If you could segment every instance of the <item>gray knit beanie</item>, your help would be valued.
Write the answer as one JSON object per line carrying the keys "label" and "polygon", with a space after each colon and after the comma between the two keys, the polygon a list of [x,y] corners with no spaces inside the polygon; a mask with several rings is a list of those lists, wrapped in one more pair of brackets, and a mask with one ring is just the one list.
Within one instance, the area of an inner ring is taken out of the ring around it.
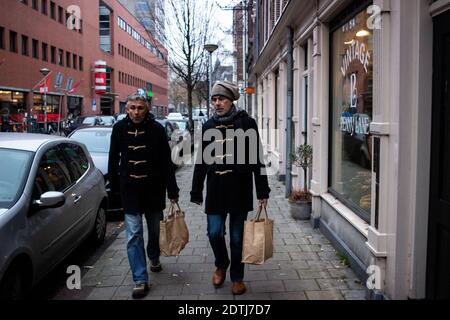
{"label": "gray knit beanie", "polygon": [[212,89],[211,96],[211,97],[218,96],[223,96],[231,100],[231,101],[235,101],[239,99],[240,95],[239,90],[239,88],[235,83],[227,81],[217,81]]}

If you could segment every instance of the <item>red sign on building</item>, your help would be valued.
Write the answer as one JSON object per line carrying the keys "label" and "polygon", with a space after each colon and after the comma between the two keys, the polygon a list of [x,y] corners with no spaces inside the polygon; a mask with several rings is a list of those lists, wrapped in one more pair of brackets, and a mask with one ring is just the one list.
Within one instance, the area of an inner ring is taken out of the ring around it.
{"label": "red sign on building", "polygon": [[95,62],[95,93],[99,95],[104,95],[106,92],[106,66],[106,62],[101,60],[99,60]]}

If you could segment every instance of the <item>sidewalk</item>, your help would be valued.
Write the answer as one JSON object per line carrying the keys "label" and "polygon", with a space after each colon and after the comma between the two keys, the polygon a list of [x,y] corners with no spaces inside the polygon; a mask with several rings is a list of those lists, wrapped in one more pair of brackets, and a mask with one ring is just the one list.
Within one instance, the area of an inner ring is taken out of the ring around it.
{"label": "sidewalk", "polygon": [[[186,166],[177,171],[177,180],[180,187],[180,205],[185,212],[190,234],[190,241],[179,257],[161,257],[163,272],[156,274],[150,272],[151,290],[145,300],[244,300],[248,299],[257,300],[352,300],[365,298],[365,289],[350,268],[343,265],[329,241],[317,230],[312,229],[309,222],[297,221],[291,218],[284,194],[284,186],[272,177],[269,182],[272,190],[268,208],[270,217],[274,220],[274,257],[261,266],[246,265],[245,280],[247,287],[247,293],[241,296],[232,296],[231,291],[231,283],[227,273],[227,280],[221,288],[215,289],[210,280],[215,269],[213,256],[206,233],[206,218],[202,207],[189,203],[189,194],[193,167]],[[118,300],[131,299],[133,284],[126,253],[125,234],[123,230],[116,239],[81,279],[82,289],[68,294],[68,289],[62,290],[54,299],[85,299]],[[251,212],[249,218],[255,215]]]}

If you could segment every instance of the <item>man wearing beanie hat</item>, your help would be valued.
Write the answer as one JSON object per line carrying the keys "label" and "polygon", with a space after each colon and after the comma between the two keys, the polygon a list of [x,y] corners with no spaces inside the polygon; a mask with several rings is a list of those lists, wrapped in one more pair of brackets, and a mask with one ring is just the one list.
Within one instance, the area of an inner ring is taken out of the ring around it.
{"label": "man wearing beanie hat", "polygon": [[222,96],[227,98],[233,102],[239,100],[240,95],[239,93],[239,89],[234,83],[227,81],[217,81],[214,86],[212,90],[211,95],[212,97],[217,96]]}
{"label": "man wearing beanie hat", "polygon": [[[245,293],[246,287],[243,281],[244,275],[244,266],[242,262],[243,232],[248,213],[253,210],[253,178],[254,178],[259,206],[267,206],[270,190],[267,177],[262,171],[265,167],[259,156],[262,149],[256,121],[244,111],[235,106],[233,102],[239,99],[239,87],[233,83],[226,81],[217,81],[214,86],[211,93],[212,102],[215,108],[214,114],[203,126],[200,152],[196,164],[193,177],[191,196],[191,202],[201,205],[203,201],[203,190],[205,177],[207,180],[205,211],[207,218],[207,233],[214,253],[216,269],[211,280],[216,288],[221,286],[225,281],[227,269],[230,265],[230,276],[232,283],[232,294],[237,295]],[[229,229],[230,239],[231,259],[229,258],[225,241],[225,224],[228,213],[230,216]],[[210,144],[221,145],[220,151],[214,148],[212,157],[215,161],[205,161],[205,157],[209,156],[205,150]],[[215,141],[207,141],[206,136],[215,136]],[[251,144],[252,139],[246,139],[247,135],[253,135],[255,143]],[[235,143],[240,137],[244,137],[243,144]],[[230,131],[234,134],[230,139]],[[254,163],[249,159],[255,159]],[[213,134],[204,135],[208,132]]]}

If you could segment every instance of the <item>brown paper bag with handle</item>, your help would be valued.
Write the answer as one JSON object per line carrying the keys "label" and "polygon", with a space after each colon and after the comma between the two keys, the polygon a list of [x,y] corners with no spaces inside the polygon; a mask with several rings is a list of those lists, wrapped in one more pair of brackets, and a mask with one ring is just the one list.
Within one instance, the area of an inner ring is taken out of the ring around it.
{"label": "brown paper bag with handle", "polygon": [[[273,256],[273,220],[269,219],[266,208],[261,206],[260,205],[255,219],[245,222],[244,227],[243,249],[242,256],[242,263],[260,265]],[[263,210],[265,213],[265,218],[260,217]]]}
{"label": "brown paper bag with handle", "polygon": [[171,204],[168,210],[168,215],[164,217],[164,221],[160,221],[160,236],[159,240],[161,256],[177,256],[184,248],[189,241],[189,232],[184,218],[185,216],[184,212],[179,207],[178,203]]}

